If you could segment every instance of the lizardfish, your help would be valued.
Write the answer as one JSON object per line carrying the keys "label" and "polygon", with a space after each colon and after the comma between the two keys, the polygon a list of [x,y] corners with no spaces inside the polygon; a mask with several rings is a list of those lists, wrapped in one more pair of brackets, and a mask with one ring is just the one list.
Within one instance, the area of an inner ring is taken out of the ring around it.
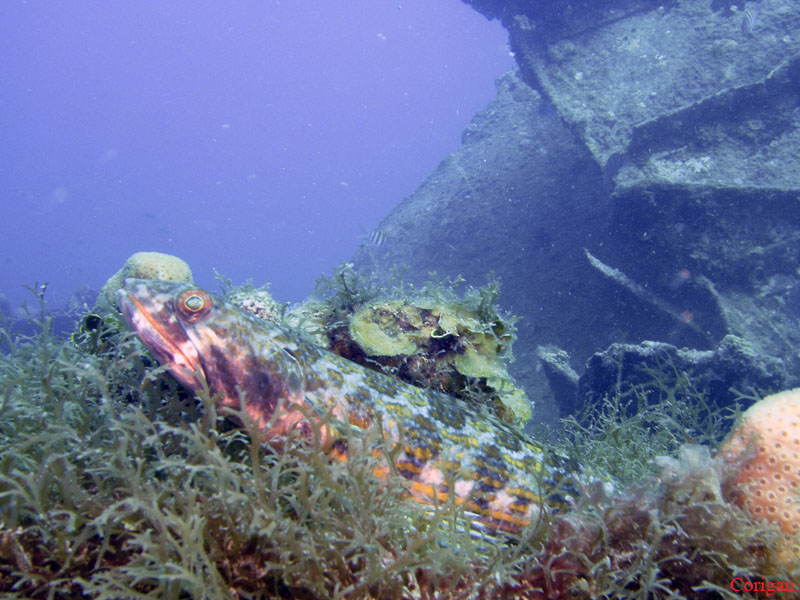
{"label": "lizardfish", "polygon": [[410,497],[428,505],[452,496],[486,529],[517,532],[538,517],[551,498],[561,474],[547,462],[544,450],[512,427],[467,402],[443,394],[414,387],[382,373],[372,371],[300,339],[275,324],[249,314],[191,284],[131,279],[116,294],[118,304],[131,328],[160,363],[184,386],[195,391],[207,386],[219,406],[245,410],[259,424],[266,438],[277,444],[292,427],[310,435],[315,431],[310,420],[320,419],[315,430],[324,432],[321,447],[337,452],[339,458],[347,459],[347,440],[337,438],[337,428],[328,426],[331,420],[363,429],[379,421],[390,442],[403,444],[396,458],[397,471],[405,478]]}

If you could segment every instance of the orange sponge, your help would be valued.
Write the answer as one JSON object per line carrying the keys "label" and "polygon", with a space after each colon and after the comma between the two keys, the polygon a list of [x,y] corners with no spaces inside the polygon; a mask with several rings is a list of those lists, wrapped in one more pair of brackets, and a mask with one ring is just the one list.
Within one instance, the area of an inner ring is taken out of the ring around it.
{"label": "orange sponge", "polygon": [[721,455],[728,464],[739,464],[733,483],[740,504],[757,520],[765,519],[779,525],[783,532],[794,536],[800,534],[800,388],[767,396],[755,404],[743,414],[735,429],[720,449]]}

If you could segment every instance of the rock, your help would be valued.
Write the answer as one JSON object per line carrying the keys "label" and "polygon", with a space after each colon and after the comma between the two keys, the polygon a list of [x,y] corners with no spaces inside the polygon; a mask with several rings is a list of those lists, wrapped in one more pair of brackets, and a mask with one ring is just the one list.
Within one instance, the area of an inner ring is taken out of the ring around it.
{"label": "rock", "polygon": [[[618,393],[627,394],[633,387],[653,399],[661,399],[672,393],[702,395],[713,400],[717,406],[732,405],[743,394],[752,390],[781,389],[790,378],[781,362],[773,357],[758,355],[744,339],[729,334],[724,337],[716,349],[704,351],[676,347],[662,342],[645,341],[638,344],[613,344],[607,350],[595,353],[587,362],[585,371],[578,380],[578,402],[580,406],[598,404],[605,397]],[[620,381],[625,388],[620,389]]]}
{"label": "rock", "polygon": [[539,346],[536,351],[543,367],[548,383],[562,415],[573,413],[577,408],[577,397],[579,376],[569,363],[569,356],[566,351],[552,346]]}

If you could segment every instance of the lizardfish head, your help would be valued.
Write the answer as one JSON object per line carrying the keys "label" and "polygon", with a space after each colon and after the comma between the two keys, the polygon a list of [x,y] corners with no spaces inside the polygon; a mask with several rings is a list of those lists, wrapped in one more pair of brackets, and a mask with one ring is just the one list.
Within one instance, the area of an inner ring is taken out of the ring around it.
{"label": "lizardfish head", "polygon": [[214,301],[209,294],[188,284],[138,279],[127,279],[124,287],[116,292],[117,303],[129,325],[145,346],[162,365],[166,365],[173,376],[190,390],[199,390],[206,382],[206,376],[196,342],[195,328],[197,324],[207,319],[214,307]]}
{"label": "lizardfish head", "polygon": [[284,433],[306,417],[297,407],[304,404],[304,371],[296,356],[301,351],[296,341],[277,325],[256,317],[188,283],[175,283],[145,279],[126,279],[124,288],[117,291],[117,303],[130,326],[162,365],[166,366],[175,378],[190,389],[196,391],[206,386],[219,405],[237,410],[243,408],[254,421],[271,436]]}
{"label": "lizardfish head", "polygon": [[[263,427],[270,422],[280,402],[301,402],[304,395],[303,370],[292,352],[296,347],[284,330],[269,322],[257,318],[190,284],[137,279],[127,279],[124,288],[116,292],[117,302],[129,325],[158,361],[167,367],[173,376],[184,385],[195,392],[206,386],[219,405],[239,409],[244,398],[246,411]],[[281,427],[291,417],[282,414],[276,416]]]}

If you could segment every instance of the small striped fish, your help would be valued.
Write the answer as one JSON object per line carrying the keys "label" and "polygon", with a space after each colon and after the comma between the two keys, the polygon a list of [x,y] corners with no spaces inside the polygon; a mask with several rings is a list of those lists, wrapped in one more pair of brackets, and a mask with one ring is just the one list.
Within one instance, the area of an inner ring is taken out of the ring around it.
{"label": "small striped fish", "polygon": [[[277,444],[292,428],[310,436],[314,429],[309,419],[314,419],[323,433],[322,447],[341,460],[347,460],[347,441],[335,431],[338,426],[365,428],[380,421],[386,441],[402,446],[394,461],[411,499],[430,505],[453,498],[472,519],[472,531],[516,533],[537,518],[544,507],[563,505],[561,479],[565,475],[541,447],[513,428],[468,403],[440,393],[424,390],[371,370],[298,339],[275,324],[257,318],[189,284],[131,279],[117,293],[117,302],[129,325],[161,364],[166,365],[173,376],[192,391],[207,386],[222,407],[240,408],[240,394],[244,394],[246,412],[259,424],[268,439]],[[323,416],[332,414],[336,420],[332,428]],[[387,477],[388,465],[375,475]]]}
{"label": "small striped fish", "polygon": [[386,234],[383,230],[379,229],[373,229],[367,237],[367,240],[370,245],[374,247],[379,248],[383,247],[387,243],[387,238]]}
{"label": "small striped fish", "polygon": [[761,2],[758,2],[753,5],[744,11],[741,26],[742,32],[746,35],[751,35],[757,23],[760,14]]}

